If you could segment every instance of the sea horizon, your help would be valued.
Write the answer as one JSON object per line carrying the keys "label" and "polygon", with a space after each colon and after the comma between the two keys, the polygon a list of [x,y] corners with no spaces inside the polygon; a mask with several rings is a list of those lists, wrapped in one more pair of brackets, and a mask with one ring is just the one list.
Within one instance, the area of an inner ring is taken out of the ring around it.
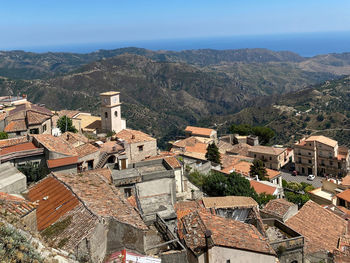
{"label": "sea horizon", "polygon": [[155,51],[163,50],[172,51],[192,50],[201,49],[211,49],[222,50],[235,49],[258,48],[263,48],[275,51],[290,51],[298,54],[304,57],[310,57],[318,55],[333,53],[342,53],[350,51],[350,32],[323,32],[321,33],[305,33],[285,34],[263,35],[248,35],[224,37],[179,38],[175,39],[144,40],[132,41],[105,42],[70,44],[25,47],[7,48],[0,48],[0,51],[7,51],[20,50],[28,52],[42,53],[51,52],[88,53],[100,50],[109,50],[121,48],[132,47],[143,48]]}

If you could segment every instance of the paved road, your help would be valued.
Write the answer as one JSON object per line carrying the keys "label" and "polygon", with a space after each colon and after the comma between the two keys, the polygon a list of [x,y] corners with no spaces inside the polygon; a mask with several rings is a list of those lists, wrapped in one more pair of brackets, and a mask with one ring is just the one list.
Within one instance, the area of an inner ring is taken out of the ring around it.
{"label": "paved road", "polygon": [[282,178],[289,182],[299,182],[297,183],[305,182],[311,184],[316,188],[318,188],[322,186],[322,179],[325,179],[322,177],[316,176],[314,180],[312,181],[307,180],[307,176],[300,175],[294,176],[288,171],[281,171],[282,175]]}

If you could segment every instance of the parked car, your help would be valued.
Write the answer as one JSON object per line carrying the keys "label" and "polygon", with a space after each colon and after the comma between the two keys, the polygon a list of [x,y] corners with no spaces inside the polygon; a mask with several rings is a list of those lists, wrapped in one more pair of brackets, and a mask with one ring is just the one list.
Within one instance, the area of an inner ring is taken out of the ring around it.
{"label": "parked car", "polygon": [[309,176],[308,174],[307,180],[313,181],[315,179],[315,175],[311,174]]}
{"label": "parked car", "polygon": [[292,173],[292,176],[297,176],[297,171],[295,169]]}

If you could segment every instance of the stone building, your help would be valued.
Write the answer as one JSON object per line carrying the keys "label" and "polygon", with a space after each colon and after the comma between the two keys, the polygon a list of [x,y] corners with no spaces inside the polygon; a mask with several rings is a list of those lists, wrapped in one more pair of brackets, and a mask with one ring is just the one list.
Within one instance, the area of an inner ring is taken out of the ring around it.
{"label": "stone building", "polygon": [[119,92],[111,91],[107,92],[105,92],[100,94],[101,100],[101,128],[102,132],[113,132],[117,133],[126,128],[126,122],[125,120],[121,118],[121,105],[119,96],[120,94]]}
{"label": "stone building", "polygon": [[284,222],[294,215],[298,212],[298,207],[296,204],[286,201],[288,200],[282,199],[273,199],[268,202],[262,210],[260,210],[260,213],[263,218],[275,218],[282,222]]}
{"label": "stone building", "polygon": [[197,138],[200,141],[207,144],[212,142],[217,143],[217,131],[214,130],[209,128],[205,128],[192,126],[187,126],[185,129],[186,138],[193,137]]}
{"label": "stone building", "polygon": [[350,157],[348,148],[344,147],[339,147],[337,141],[331,139],[324,136],[311,136],[298,141],[294,146],[294,151],[295,167],[296,171],[300,174],[307,175],[312,174],[318,176],[330,175],[331,176],[345,176],[349,170],[350,166]]}
{"label": "stone building", "polygon": [[286,148],[281,148],[266,146],[256,145],[258,146],[253,146],[249,148],[248,152],[248,156],[255,159],[258,159],[264,162],[265,167],[270,169],[279,170],[289,162],[290,162],[292,158],[291,158],[293,154],[291,150]]}

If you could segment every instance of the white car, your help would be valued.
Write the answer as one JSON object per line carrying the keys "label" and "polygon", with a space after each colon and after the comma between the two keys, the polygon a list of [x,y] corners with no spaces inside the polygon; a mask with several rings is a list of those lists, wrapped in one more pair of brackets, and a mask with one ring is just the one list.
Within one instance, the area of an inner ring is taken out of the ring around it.
{"label": "white car", "polygon": [[310,174],[309,176],[308,174],[307,180],[313,181],[315,179],[315,175]]}

